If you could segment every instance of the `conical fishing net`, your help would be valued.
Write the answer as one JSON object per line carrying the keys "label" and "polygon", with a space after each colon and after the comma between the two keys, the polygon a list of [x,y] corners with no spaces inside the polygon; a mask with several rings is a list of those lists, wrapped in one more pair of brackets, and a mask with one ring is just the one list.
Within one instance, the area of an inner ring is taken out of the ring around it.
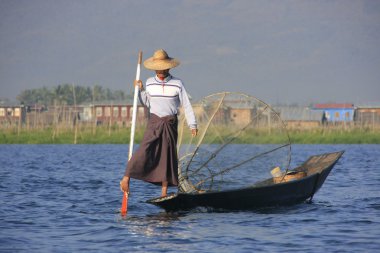
{"label": "conical fishing net", "polygon": [[199,131],[197,136],[193,138],[187,126],[183,113],[180,113],[178,142],[179,166],[179,177],[180,183],[179,190],[183,192],[201,192],[219,191],[250,187],[265,179],[272,177],[271,170],[278,167],[284,172],[288,170],[291,157],[291,147],[289,137],[285,125],[278,114],[267,104],[256,98],[245,94],[228,92],[223,92],[208,96],[192,106],[197,117]]}

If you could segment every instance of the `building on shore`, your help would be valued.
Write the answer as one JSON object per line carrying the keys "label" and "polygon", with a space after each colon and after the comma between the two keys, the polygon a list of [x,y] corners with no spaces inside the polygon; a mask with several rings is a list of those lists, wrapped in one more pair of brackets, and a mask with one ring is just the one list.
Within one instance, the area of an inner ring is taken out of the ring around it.
{"label": "building on shore", "polygon": [[275,109],[288,128],[299,129],[308,129],[318,127],[322,125],[323,123],[324,111],[319,111],[313,110],[308,107],[285,106],[276,106]]}
{"label": "building on shore", "polygon": [[356,107],[354,119],[356,123],[357,124],[363,126],[369,126],[380,125],[380,104],[363,104],[356,106]]}
{"label": "building on shore", "polygon": [[1,104],[0,107],[0,124],[3,125],[7,125],[12,126],[10,125],[24,124],[26,119],[26,115],[28,110],[28,107],[27,107],[22,104],[8,103],[6,104]]}
{"label": "building on shore", "polygon": [[[84,119],[96,119],[97,125],[106,124],[116,124],[124,126],[129,126],[132,118],[133,106],[131,103],[110,103],[104,102],[106,103],[99,103],[89,106],[85,107],[84,112]],[[145,124],[147,120],[148,116],[148,110],[145,106],[139,105],[137,107],[137,113],[136,124],[138,125]]]}
{"label": "building on shore", "polygon": [[[133,105],[128,101],[122,101],[120,102],[100,102],[92,104],[80,105],[74,106],[70,105],[58,106],[49,106],[50,117],[48,114],[46,117],[51,119],[47,121],[51,123],[54,121],[58,123],[63,122],[67,122],[75,125],[76,121],[80,121],[85,124],[108,125],[130,126],[129,125],[131,121]],[[137,108],[137,124],[145,124],[148,116],[148,111],[144,106],[138,105]]]}
{"label": "building on shore", "polygon": [[355,108],[353,104],[347,103],[340,103],[342,104],[334,103],[329,103],[325,104],[316,104],[313,106],[313,110],[319,111],[323,111],[324,113],[324,121],[327,123],[349,123],[354,121],[354,116]]}

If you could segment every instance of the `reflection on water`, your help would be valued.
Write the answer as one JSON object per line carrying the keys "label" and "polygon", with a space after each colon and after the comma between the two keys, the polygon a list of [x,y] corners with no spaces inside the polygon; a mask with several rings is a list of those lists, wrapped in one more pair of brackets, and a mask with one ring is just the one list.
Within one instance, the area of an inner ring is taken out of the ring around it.
{"label": "reflection on water", "polygon": [[122,216],[118,215],[117,222],[121,224],[125,228],[127,229],[129,234],[134,235],[142,235],[150,237],[158,236],[162,236],[169,235],[174,223],[179,221],[181,214],[177,213],[167,213],[162,211],[156,214],[149,214],[145,216],[138,216],[131,214],[126,215],[128,216]]}

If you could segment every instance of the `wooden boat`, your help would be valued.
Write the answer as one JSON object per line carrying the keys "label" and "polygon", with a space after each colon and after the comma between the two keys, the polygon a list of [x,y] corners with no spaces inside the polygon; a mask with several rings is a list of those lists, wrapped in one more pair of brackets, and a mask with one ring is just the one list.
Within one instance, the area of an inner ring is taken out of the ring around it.
{"label": "wooden boat", "polygon": [[344,151],[329,153],[312,156],[300,166],[294,169],[292,173],[302,172],[305,176],[301,178],[288,181],[283,176],[283,180],[274,180],[274,178],[270,178],[261,182],[257,183],[250,187],[232,190],[200,193],[179,193],[172,195],[151,199],[146,202],[162,207],[167,211],[186,210],[192,209],[198,207],[207,207],[219,209],[240,210],[271,206],[289,205],[299,203],[307,200],[311,201],[314,195],[320,188],[326,179],[332,169],[344,152]]}

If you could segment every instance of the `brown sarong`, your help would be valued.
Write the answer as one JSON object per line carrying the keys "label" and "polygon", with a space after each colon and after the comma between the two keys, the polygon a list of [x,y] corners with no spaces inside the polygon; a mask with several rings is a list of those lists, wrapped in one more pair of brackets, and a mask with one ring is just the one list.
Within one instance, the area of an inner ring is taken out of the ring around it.
{"label": "brown sarong", "polygon": [[146,181],[151,183],[158,184],[167,180],[169,186],[178,185],[178,160],[176,147],[178,134],[177,129],[178,122],[177,115],[163,117],[159,117],[155,114],[151,114],[142,142],[137,150],[128,162],[125,175],[132,178]]}

